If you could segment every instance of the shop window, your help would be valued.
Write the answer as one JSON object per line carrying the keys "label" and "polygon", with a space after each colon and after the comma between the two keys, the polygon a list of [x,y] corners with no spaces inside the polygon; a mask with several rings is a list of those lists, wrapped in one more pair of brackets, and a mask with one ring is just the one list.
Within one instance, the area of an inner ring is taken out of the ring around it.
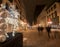
{"label": "shop window", "polygon": [[53,12],[52,15],[53,17]]}

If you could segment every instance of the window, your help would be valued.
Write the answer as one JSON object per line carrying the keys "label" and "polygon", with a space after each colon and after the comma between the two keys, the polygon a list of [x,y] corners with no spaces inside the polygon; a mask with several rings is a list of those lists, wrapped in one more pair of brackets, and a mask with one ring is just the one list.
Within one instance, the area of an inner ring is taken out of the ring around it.
{"label": "window", "polygon": [[52,14],[50,17],[52,18]]}
{"label": "window", "polygon": [[50,15],[49,16],[50,18]]}
{"label": "window", "polygon": [[49,12],[50,14],[50,9]]}
{"label": "window", "polygon": [[53,11],[53,8],[51,8],[51,11]]}
{"label": "window", "polygon": [[55,18],[55,13],[53,13],[53,18]]}
{"label": "window", "polygon": [[54,10],[56,7],[56,3],[54,6]]}
{"label": "window", "polygon": [[57,11],[54,12],[55,16],[57,16]]}
{"label": "window", "polygon": [[53,16],[53,12],[51,15]]}
{"label": "window", "polygon": [[57,16],[57,12],[55,11],[53,14],[53,18],[55,18]]}
{"label": "window", "polygon": [[54,17],[53,14],[54,13],[51,14],[52,18]]}

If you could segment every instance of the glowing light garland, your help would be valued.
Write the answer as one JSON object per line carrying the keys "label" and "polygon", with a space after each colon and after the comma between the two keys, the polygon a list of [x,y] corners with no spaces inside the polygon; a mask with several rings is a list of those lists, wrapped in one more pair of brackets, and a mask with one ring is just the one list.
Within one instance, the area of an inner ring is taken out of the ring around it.
{"label": "glowing light garland", "polygon": [[[0,10],[2,10],[2,11],[0,12],[0,16],[4,13],[6,13],[7,17],[4,18],[5,19],[5,24],[9,25],[8,24],[11,24],[13,27],[12,27],[13,33],[15,31],[15,29],[17,29],[17,27],[19,27],[19,25],[21,25],[21,27],[30,27],[27,23],[24,22],[21,20],[18,21],[18,19],[20,15],[20,13],[17,11],[17,9],[16,9],[14,4],[10,4],[10,6],[8,7],[8,9],[6,9],[6,5],[1,4],[1,7]],[[0,19],[3,19],[0,17]],[[2,9],[3,9],[3,10]]]}
{"label": "glowing light garland", "polygon": [[[4,13],[6,13],[7,17],[5,18],[3,19],[5,19],[5,23],[8,24],[12,24],[14,26],[13,29],[14,31],[18,26],[18,16],[20,16],[19,12],[15,9],[15,5],[11,5],[9,6],[9,10],[6,9],[6,5],[1,4],[1,9],[0,7],[1,13],[0,11],[0,16]],[[1,17],[0,17],[1,20],[3,18]],[[5,10],[2,10],[3,9]]]}

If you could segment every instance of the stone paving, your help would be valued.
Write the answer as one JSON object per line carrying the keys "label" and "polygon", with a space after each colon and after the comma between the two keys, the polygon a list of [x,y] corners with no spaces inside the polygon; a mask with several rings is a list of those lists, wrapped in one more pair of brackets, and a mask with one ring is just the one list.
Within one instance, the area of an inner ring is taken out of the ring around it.
{"label": "stone paving", "polygon": [[53,38],[49,39],[47,35],[47,32],[44,32],[39,35],[40,34],[36,31],[30,31],[32,32],[28,31],[30,32],[24,32],[23,35],[24,39],[23,43],[23,47],[60,47],[60,32],[57,36],[57,38]]}

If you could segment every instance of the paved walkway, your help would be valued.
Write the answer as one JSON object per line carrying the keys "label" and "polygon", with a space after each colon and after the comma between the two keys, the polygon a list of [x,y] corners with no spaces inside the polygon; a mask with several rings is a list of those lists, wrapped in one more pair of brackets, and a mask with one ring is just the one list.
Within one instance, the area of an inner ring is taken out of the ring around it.
{"label": "paved walkway", "polygon": [[24,47],[60,47],[60,35],[58,33],[58,37],[55,39],[56,38],[52,39],[48,39],[47,32],[42,33],[39,35],[37,31],[30,31],[32,32],[28,31],[30,32],[24,32],[23,34],[24,40],[23,44],[24,42],[23,46],[24,44]]}

